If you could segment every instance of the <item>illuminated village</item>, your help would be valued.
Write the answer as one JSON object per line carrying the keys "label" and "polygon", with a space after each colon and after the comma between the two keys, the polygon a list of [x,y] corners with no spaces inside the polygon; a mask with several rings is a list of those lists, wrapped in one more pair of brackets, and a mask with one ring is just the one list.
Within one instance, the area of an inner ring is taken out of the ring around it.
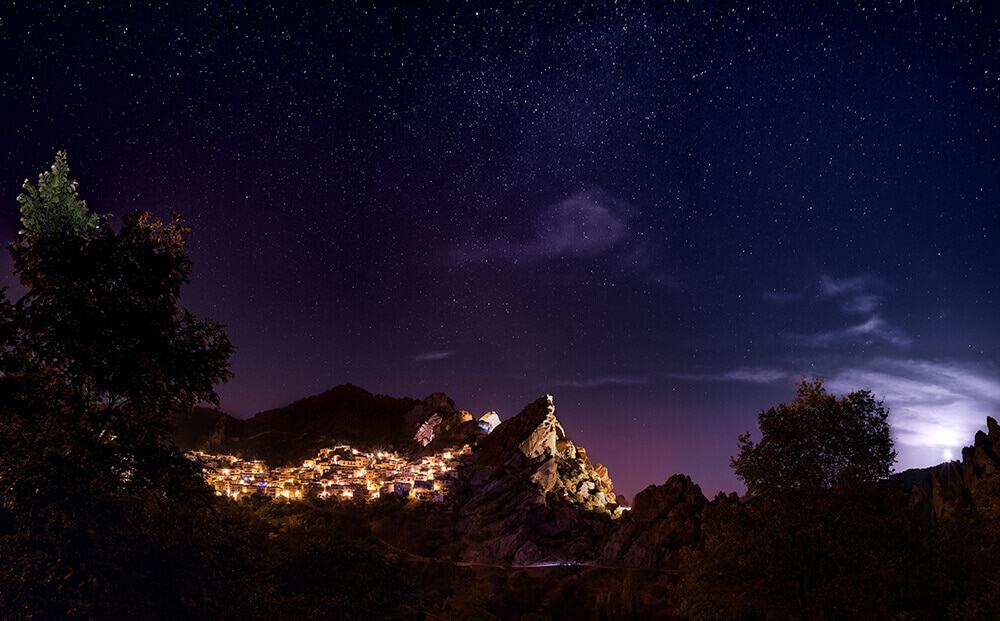
{"label": "illuminated village", "polygon": [[407,459],[394,452],[364,452],[345,444],[321,449],[315,458],[305,460],[298,466],[272,468],[260,460],[245,460],[237,456],[193,451],[186,454],[202,466],[207,482],[221,495],[234,499],[259,494],[279,500],[334,499],[367,501],[390,495],[430,502],[443,502],[453,483],[458,459],[470,453],[470,448],[466,445],[459,450],[436,453],[422,458]]}

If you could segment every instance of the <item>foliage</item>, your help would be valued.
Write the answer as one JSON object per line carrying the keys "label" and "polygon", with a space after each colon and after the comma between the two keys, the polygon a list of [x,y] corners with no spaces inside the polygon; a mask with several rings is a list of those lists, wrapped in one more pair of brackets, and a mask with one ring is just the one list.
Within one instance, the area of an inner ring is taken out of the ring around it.
{"label": "foliage", "polygon": [[758,419],[762,437],[759,443],[754,443],[748,432],[740,436],[740,453],[731,461],[734,473],[745,482],[749,496],[773,496],[795,491],[813,492],[841,485],[847,486],[882,480],[889,476],[896,457],[892,444],[888,422],[888,409],[868,391],[858,391],[839,398],[826,392],[819,379],[810,382],[804,381],[799,385],[797,398],[789,404],[781,404],[760,413]]}
{"label": "foliage", "polygon": [[193,315],[180,304],[180,292],[191,270],[185,239],[188,229],[175,217],[166,223],[144,212],[126,217],[119,231],[97,226],[68,178],[65,153],[58,154],[56,164],[22,200],[26,231],[9,249],[26,295],[12,303],[0,289],[0,560],[0,617],[8,619],[91,618],[203,619],[342,618],[402,618],[408,616],[400,572],[371,549],[346,537],[365,535],[317,518],[307,506],[263,502],[240,505],[216,498],[193,463],[181,456],[169,440],[172,420],[200,402],[218,403],[214,385],[227,379],[232,346],[220,325]]}
{"label": "foliage", "polygon": [[256,614],[263,619],[340,619],[351,621],[419,619],[412,609],[415,587],[405,578],[402,568],[386,559],[376,550],[367,534],[366,522],[359,519],[357,506],[329,511],[307,511],[295,524],[272,539],[267,558],[261,568],[260,583],[267,587]]}
{"label": "foliage", "polygon": [[24,192],[16,198],[20,205],[23,233],[27,236],[36,237],[63,234],[78,234],[97,227],[100,223],[100,217],[88,210],[85,201],[79,198],[77,191],[77,182],[69,178],[69,165],[66,151],[59,151],[50,170],[39,174],[37,187],[33,185],[26,179],[22,186]]}
{"label": "foliage", "polygon": [[838,398],[827,393],[819,381],[801,383],[796,400],[759,413],[762,438],[755,444],[746,433],[740,437],[740,453],[731,461],[736,474],[747,484],[748,498],[722,497],[710,504],[703,517],[703,540],[699,548],[686,556],[681,590],[685,612],[693,618],[794,619],[888,618],[900,612],[899,600],[920,600],[904,578],[911,565],[926,566],[929,554],[911,541],[897,499],[879,484],[889,473],[895,456],[887,423],[887,409],[864,390]]}
{"label": "foliage", "polygon": [[[193,617],[231,605],[204,596],[207,585],[228,579],[239,564],[226,561],[239,545],[221,529],[218,505],[192,464],[173,448],[167,437],[173,415],[200,401],[217,401],[213,385],[229,377],[228,360],[233,348],[219,325],[196,317],[180,305],[178,296],[191,268],[185,249],[185,229],[176,218],[165,223],[146,213],[127,217],[120,231],[98,226],[76,194],[76,183],[68,181],[65,153],[59,153],[51,172],[41,175],[39,185],[21,196],[26,232],[9,248],[26,293],[19,301],[0,303],[0,508],[5,526],[0,536],[0,553],[7,561],[0,569],[0,611],[5,617],[40,618],[111,616]],[[192,574],[192,566],[208,570],[207,580]]]}

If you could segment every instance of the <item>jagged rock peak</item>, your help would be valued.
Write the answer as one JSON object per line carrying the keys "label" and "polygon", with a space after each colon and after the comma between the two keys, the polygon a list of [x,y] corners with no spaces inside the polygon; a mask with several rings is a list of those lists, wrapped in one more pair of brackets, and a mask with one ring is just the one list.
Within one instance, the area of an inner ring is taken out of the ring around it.
{"label": "jagged rock peak", "polygon": [[973,505],[984,493],[981,488],[986,485],[995,477],[1000,476],[1000,427],[994,417],[987,417],[987,432],[976,431],[973,445],[963,448],[961,461],[953,461],[944,463],[929,469],[929,478],[914,484],[910,492],[910,506],[929,506],[931,519],[938,522],[943,521]]}
{"label": "jagged rock peak", "polygon": [[503,422],[477,445],[474,453],[476,464],[484,467],[523,473],[543,496],[554,494],[586,508],[620,513],[614,492],[612,481],[605,466],[591,462],[585,450],[571,441],[555,415],[555,404],[551,395],[547,395],[529,404],[516,416]]}
{"label": "jagged rock peak", "polygon": [[548,457],[557,454],[557,443],[565,438],[565,432],[555,416],[555,406],[552,396],[547,395],[529,404],[516,416],[503,422],[486,438],[481,442],[477,450],[478,461],[482,464],[492,466],[500,466],[512,459],[526,458],[530,460]]}

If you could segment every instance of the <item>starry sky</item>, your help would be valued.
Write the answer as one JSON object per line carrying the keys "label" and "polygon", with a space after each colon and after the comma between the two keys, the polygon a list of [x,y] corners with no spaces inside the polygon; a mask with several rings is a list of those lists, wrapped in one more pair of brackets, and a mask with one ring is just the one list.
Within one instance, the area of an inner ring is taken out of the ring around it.
{"label": "starry sky", "polygon": [[[1000,408],[1000,6],[993,2],[733,3],[431,3],[425,7],[377,3],[215,2],[101,7],[94,2],[55,3],[5,2],[0,23],[0,240],[12,240],[19,226],[15,194],[64,148],[90,208],[118,219],[127,211],[180,212],[194,228],[190,245],[196,267],[184,303],[225,324],[236,346],[235,379],[220,389],[224,409],[242,417],[349,381],[380,393],[420,397],[440,389],[474,412],[496,409],[506,418],[543,393],[554,394],[560,421],[629,495],[676,472],[690,473],[707,493],[740,488],[727,466],[740,432],[755,428],[758,409],[792,398],[800,377],[819,375],[837,392],[869,387],[888,402],[901,469],[951,459]],[[15,281],[5,254],[0,283]]]}

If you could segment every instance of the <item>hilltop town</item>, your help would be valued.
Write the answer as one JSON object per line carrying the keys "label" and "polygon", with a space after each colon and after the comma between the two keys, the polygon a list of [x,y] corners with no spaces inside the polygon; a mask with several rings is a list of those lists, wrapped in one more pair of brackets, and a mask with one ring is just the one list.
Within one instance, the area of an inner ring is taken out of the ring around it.
{"label": "hilltop town", "polygon": [[454,483],[457,462],[472,451],[468,445],[456,450],[450,450],[411,460],[391,451],[366,452],[345,444],[319,450],[315,458],[305,460],[299,466],[269,467],[263,460],[248,460],[232,455],[190,451],[186,455],[202,467],[206,480],[219,495],[235,499],[257,494],[278,500],[335,499],[368,501],[391,495],[423,501],[442,502]]}

